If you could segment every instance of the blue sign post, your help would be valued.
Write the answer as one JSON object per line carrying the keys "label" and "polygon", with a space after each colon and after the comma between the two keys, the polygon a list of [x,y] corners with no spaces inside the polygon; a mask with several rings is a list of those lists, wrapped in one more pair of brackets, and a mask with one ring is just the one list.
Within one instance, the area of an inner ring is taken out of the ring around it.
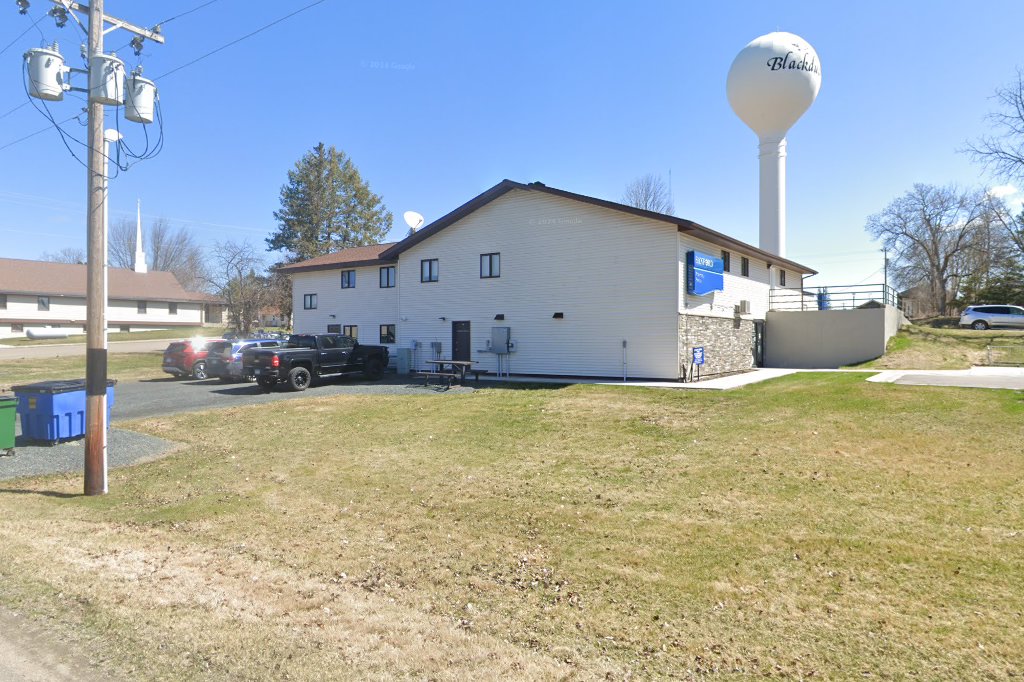
{"label": "blue sign post", "polygon": [[692,361],[694,365],[704,365],[704,347],[692,347],[692,353],[693,359]]}
{"label": "blue sign post", "polygon": [[687,292],[694,295],[705,295],[714,291],[724,291],[724,269],[723,260],[698,251],[687,251]]}

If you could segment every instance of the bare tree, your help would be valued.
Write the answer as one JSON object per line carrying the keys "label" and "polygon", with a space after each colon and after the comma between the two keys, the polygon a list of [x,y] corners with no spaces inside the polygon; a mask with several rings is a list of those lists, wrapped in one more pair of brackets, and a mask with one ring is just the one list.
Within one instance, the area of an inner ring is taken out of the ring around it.
{"label": "bare tree", "polygon": [[964,191],[953,186],[945,187],[917,184],[912,189],[889,204],[883,211],[868,218],[866,229],[874,238],[881,240],[885,247],[896,254],[893,263],[896,283],[905,288],[923,284],[928,287],[936,310],[942,315],[946,315],[949,302],[955,297],[960,278],[966,274],[962,269],[964,260],[973,244],[979,243],[979,232],[987,230],[993,219],[990,199],[984,191]]}
{"label": "bare tree", "polygon": [[292,293],[292,281],[290,277],[277,269],[286,263],[276,263],[270,270],[269,281],[269,304],[279,310],[283,319],[281,325],[290,329],[293,310]]}
{"label": "bare tree", "polygon": [[994,130],[993,135],[985,136],[967,146],[966,151],[977,161],[983,164],[993,175],[1007,180],[1024,179],[1024,69],[1018,68],[1016,81],[1006,86],[998,88],[992,98],[997,103],[997,110],[988,115],[987,119]]}
{"label": "bare tree", "polygon": [[992,197],[995,223],[1001,227],[1009,241],[1016,250],[1018,259],[1024,259],[1024,207],[1019,214],[1014,215],[1011,209],[1003,199]]}
{"label": "bare tree", "polygon": [[268,278],[258,273],[263,271],[265,263],[250,243],[216,242],[212,255],[212,265],[209,278],[209,282],[225,301],[229,317],[243,335],[248,335],[259,315],[260,309],[269,301],[270,293]]}
{"label": "bare tree", "polygon": [[665,214],[672,214],[674,210],[670,190],[661,177],[653,174],[647,174],[632,181],[626,187],[622,202],[634,207]]}
{"label": "bare tree", "polygon": [[51,262],[73,264],[86,264],[87,260],[87,255],[83,249],[75,247],[65,247],[54,253],[44,252],[39,260]]}
{"label": "bare tree", "polygon": [[[149,271],[171,271],[186,290],[198,290],[208,281],[204,250],[185,228],[173,228],[166,219],[157,218],[143,237]],[[136,244],[136,223],[123,217],[111,227],[108,240],[110,262],[113,267],[133,268]]]}

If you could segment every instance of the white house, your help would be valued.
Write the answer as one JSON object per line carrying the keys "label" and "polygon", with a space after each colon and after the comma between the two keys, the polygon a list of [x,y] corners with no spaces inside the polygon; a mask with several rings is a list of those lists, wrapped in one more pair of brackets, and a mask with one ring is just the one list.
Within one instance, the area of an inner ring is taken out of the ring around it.
{"label": "white house", "polygon": [[[496,372],[499,360],[491,347],[492,327],[510,327],[514,348],[503,360],[513,374],[677,379],[690,376],[694,347],[704,348],[704,375],[748,369],[756,364],[772,287],[801,287],[802,277],[815,271],[689,221],[548,187],[505,180],[399,243],[354,248],[282,268],[293,277],[295,330],[305,332],[348,331],[365,343],[387,343],[392,349],[417,347],[416,363],[430,357],[439,343],[440,357],[475,360],[480,368]],[[689,294],[687,255],[692,251],[725,261],[721,289],[704,295]]]}
{"label": "white house", "polygon": [[[86,265],[0,258],[0,338],[23,336],[29,328],[66,328],[82,334],[86,323]],[[132,331],[163,328],[197,326],[221,321],[222,301],[205,293],[185,291],[171,272],[142,272],[111,267],[108,272],[108,327],[113,330]]]}

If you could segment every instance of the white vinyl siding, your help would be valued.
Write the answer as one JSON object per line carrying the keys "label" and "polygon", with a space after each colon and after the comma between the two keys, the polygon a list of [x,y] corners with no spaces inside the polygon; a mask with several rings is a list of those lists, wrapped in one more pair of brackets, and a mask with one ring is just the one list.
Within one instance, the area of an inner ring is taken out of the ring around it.
{"label": "white vinyl siding", "polygon": [[716,317],[734,317],[735,307],[742,300],[750,300],[751,314],[742,317],[753,319],[765,319],[769,303],[769,273],[766,262],[749,256],[749,276],[745,277],[740,274],[740,259],[744,256],[731,251],[732,268],[730,272],[723,273],[724,289],[702,296],[697,296],[687,293],[686,255],[688,251],[695,250],[710,254],[720,254],[721,248],[683,233],[678,233],[679,312]]}
{"label": "white vinyl siding", "polygon": [[[84,297],[49,295],[49,310],[39,310],[38,295],[7,294],[8,307],[0,311],[0,336],[21,336],[23,332],[10,332],[10,320],[22,321],[25,328],[52,326],[75,328],[79,334],[86,320],[86,302]],[[124,324],[134,329],[158,329],[163,324],[198,326],[202,324],[202,303],[177,302],[177,314],[169,313],[169,302],[146,300],[146,313],[139,314],[139,300],[111,299],[108,305],[107,318],[114,330]]]}
{"label": "white vinyl siding", "polygon": [[[361,331],[362,343],[377,344],[377,331],[382,324],[395,324],[398,320],[398,288],[382,288],[376,285],[380,280],[380,264],[353,268],[341,266],[337,269],[293,273],[293,325],[296,333],[326,333],[329,324],[358,326]],[[362,282],[361,286],[342,290],[339,285],[339,271],[344,270],[356,270],[356,282]],[[318,292],[318,307],[314,310],[306,310],[302,307],[303,293]]]}
{"label": "white vinyl siding", "polygon": [[[636,377],[674,378],[678,376],[676,226],[538,192],[513,190],[402,253],[399,260],[414,267],[400,267],[401,316],[398,328],[398,347],[409,347],[413,339],[420,342],[419,360],[429,357],[431,341],[441,342],[443,357],[451,357],[452,321],[471,321],[471,357],[481,369],[496,371],[496,356],[485,351],[492,326],[509,326],[518,350],[510,355],[512,373],[621,377],[623,372],[622,340],[627,340],[627,374]],[[421,260],[437,258],[445,269],[437,284],[420,285]],[[501,253],[500,278],[480,278],[480,255],[487,253]],[[562,312],[565,319],[552,319],[555,312]],[[493,319],[503,313],[503,321]]]}

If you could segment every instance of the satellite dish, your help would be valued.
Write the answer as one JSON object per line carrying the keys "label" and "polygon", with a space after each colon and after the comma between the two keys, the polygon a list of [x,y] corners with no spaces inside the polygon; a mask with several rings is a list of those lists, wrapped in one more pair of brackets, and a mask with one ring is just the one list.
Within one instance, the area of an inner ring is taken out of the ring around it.
{"label": "satellite dish", "polygon": [[425,221],[424,216],[417,212],[413,211],[407,211],[402,215],[406,223],[412,230],[416,230],[423,225]]}

